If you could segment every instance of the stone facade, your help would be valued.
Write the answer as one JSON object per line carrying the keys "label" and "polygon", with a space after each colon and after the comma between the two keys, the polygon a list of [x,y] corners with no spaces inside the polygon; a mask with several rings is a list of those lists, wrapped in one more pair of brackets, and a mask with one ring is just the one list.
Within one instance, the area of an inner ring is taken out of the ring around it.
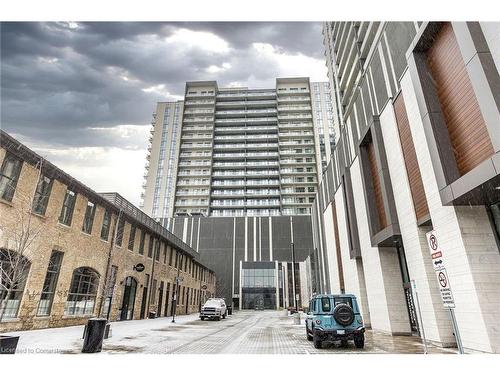
{"label": "stone facade", "polygon": [[[23,254],[31,263],[17,314],[13,317],[4,317],[0,325],[0,332],[65,326],[83,324],[91,316],[106,316],[105,291],[112,291],[110,320],[122,320],[121,311],[126,278],[130,275],[137,283],[133,306],[127,319],[148,318],[150,311],[158,316],[172,315],[174,281],[178,274],[183,280],[180,284],[176,315],[198,312],[199,304],[215,293],[215,274],[201,263],[197,253],[159,225],[151,225],[155,222],[142,213],[138,216],[133,206],[117,194],[97,194],[17,142],[3,131],[0,152],[0,166],[8,152],[23,161],[12,201],[0,200],[0,250],[18,249],[11,234],[28,220],[33,231],[41,231],[38,235],[31,236],[32,243]],[[85,315],[65,315],[65,306],[70,290],[74,270],[81,267],[87,267],[99,274],[97,294],[92,312]],[[63,254],[49,315],[37,316],[39,301],[46,277],[52,250],[60,250]],[[38,180],[39,168],[33,160],[42,160],[42,174],[54,176],[45,214],[40,216],[31,211],[31,199]],[[77,193],[70,226],[58,222],[67,188]],[[82,232],[82,226],[88,201],[94,202],[96,208],[91,233]],[[106,209],[112,213],[108,240],[101,239],[101,230]],[[119,216],[124,222],[121,247],[117,245],[120,230],[117,224]],[[111,278],[112,268],[116,269],[114,288],[104,281]],[[143,254],[139,253],[142,231],[145,235]],[[150,238],[154,238],[153,252],[148,254]],[[134,240],[130,241],[131,226],[136,227]],[[140,273],[134,267],[141,262],[145,269]],[[184,259],[181,267],[178,259]],[[117,202],[124,202],[121,207]],[[143,292],[146,287],[149,293]]]}

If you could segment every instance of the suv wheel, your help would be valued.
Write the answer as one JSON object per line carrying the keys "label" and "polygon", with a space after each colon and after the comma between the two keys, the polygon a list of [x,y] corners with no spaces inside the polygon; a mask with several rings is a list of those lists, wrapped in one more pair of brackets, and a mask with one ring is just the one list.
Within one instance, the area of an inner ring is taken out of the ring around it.
{"label": "suv wheel", "polygon": [[218,315],[216,318],[217,321],[220,321],[221,319],[220,315],[219,317]]}
{"label": "suv wheel", "polygon": [[356,348],[362,349],[363,347],[364,349],[364,334],[354,335],[354,341]]}
{"label": "suv wheel", "polygon": [[313,337],[307,327],[307,324],[306,327],[306,333],[307,339],[308,341],[312,341],[313,339]]}
{"label": "suv wheel", "polygon": [[203,316],[202,315],[201,320],[204,321],[205,317]]}
{"label": "suv wheel", "polygon": [[319,334],[315,329],[313,332],[313,343],[315,348],[318,349],[322,349],[322,341]]}

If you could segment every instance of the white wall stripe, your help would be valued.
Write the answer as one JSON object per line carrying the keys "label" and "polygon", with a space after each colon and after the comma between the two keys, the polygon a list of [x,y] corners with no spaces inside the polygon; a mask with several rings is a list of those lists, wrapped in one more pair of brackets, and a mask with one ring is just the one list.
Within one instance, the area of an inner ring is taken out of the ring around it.
{"label": "white wall stripe", "polygon": [[234,288],[235,284],[235,246],[236,222],[236,218],[233,218],[233,233],[232,256],[232,297],[234,297],[235,292]]}
{"label": "white wall stripe", "polygon": [[272,237],[273,239],[272,232],[272,217],[269,217],[269,260],[272,261],[273,259],[273,250]]}
{"label": "white wall stripe", "polygon": [[259,223],[259,261],[262,261],[262,224],[261,218],[258,219]]}
{"label": "white wall stripe", "polygon": [[245,217],[245,254],[244,259],[246,263],[248,260],[248,217]]}
{"label": "white wall stripe", "polygon": [[186,218],[184,219],[182,237],[183,242],[185,242],[186,244],[187,238],[187,230],[188,222],[188,218]]}
{"label": "white wall stripe", "polygon": [[200,231],[201,221],[199,218],[198,222],[197,241],[196,249],[199,253],[199,249],[200,235]]}
{"label": "white wall stripe", "polygon": [[253,219],[253,260],[254,262],[257,261],[257,238],[256,240],[257,219],[255,216]]}
{"label": "white wall stripe", "polygon": [[191,226],[190,237],[189,246],[191,247],[194,245],[192,244],[193,242],[194,223],[194,218],[189,219],[191,220]]}

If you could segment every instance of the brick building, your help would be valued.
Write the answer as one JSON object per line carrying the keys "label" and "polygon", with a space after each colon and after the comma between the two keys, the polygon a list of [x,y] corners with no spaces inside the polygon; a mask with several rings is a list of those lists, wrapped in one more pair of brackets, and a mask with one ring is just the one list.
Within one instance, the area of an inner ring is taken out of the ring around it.
{"label": "brick building", "polygon": [[154,316],[171,316],[176,276],[182,277],[178,291],[176,314],[181,315],[198,311],[199,305],[215,292],[215,273],[201,263],[197,252],[151,218],[116,193],[98,194],[35,153],[4,132],[0,132],[0,332],[83,324],[91,316],[109,316],[110,320],[140,319]]}

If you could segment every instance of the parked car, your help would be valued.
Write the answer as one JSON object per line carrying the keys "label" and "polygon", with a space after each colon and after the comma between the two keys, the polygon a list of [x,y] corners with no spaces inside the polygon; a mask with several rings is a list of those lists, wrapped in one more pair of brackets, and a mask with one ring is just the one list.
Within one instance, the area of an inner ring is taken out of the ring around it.
{"label": "parked car", "polygon": [[327,294],[320,294],[313,297],[310,302],[306,319],[306,333],[308,341],[313,341],[314,347],[320,349],[324,342],[330,342],[341,341],[342,345],[346,346],[349,340],[354,340],[355,348],[363,348],[365,339],[364,334],[365,330],[356,297],[351,294],[343,294],[339,295]]}
{"label": "parked car", "polygon": [[209,298],[202,307],[200,313],[200,317],[203,321],[205,318],[210,319],[220,320],[221,318],[225,319],[227,315],[227,307],[224,299],[220,298]]}

